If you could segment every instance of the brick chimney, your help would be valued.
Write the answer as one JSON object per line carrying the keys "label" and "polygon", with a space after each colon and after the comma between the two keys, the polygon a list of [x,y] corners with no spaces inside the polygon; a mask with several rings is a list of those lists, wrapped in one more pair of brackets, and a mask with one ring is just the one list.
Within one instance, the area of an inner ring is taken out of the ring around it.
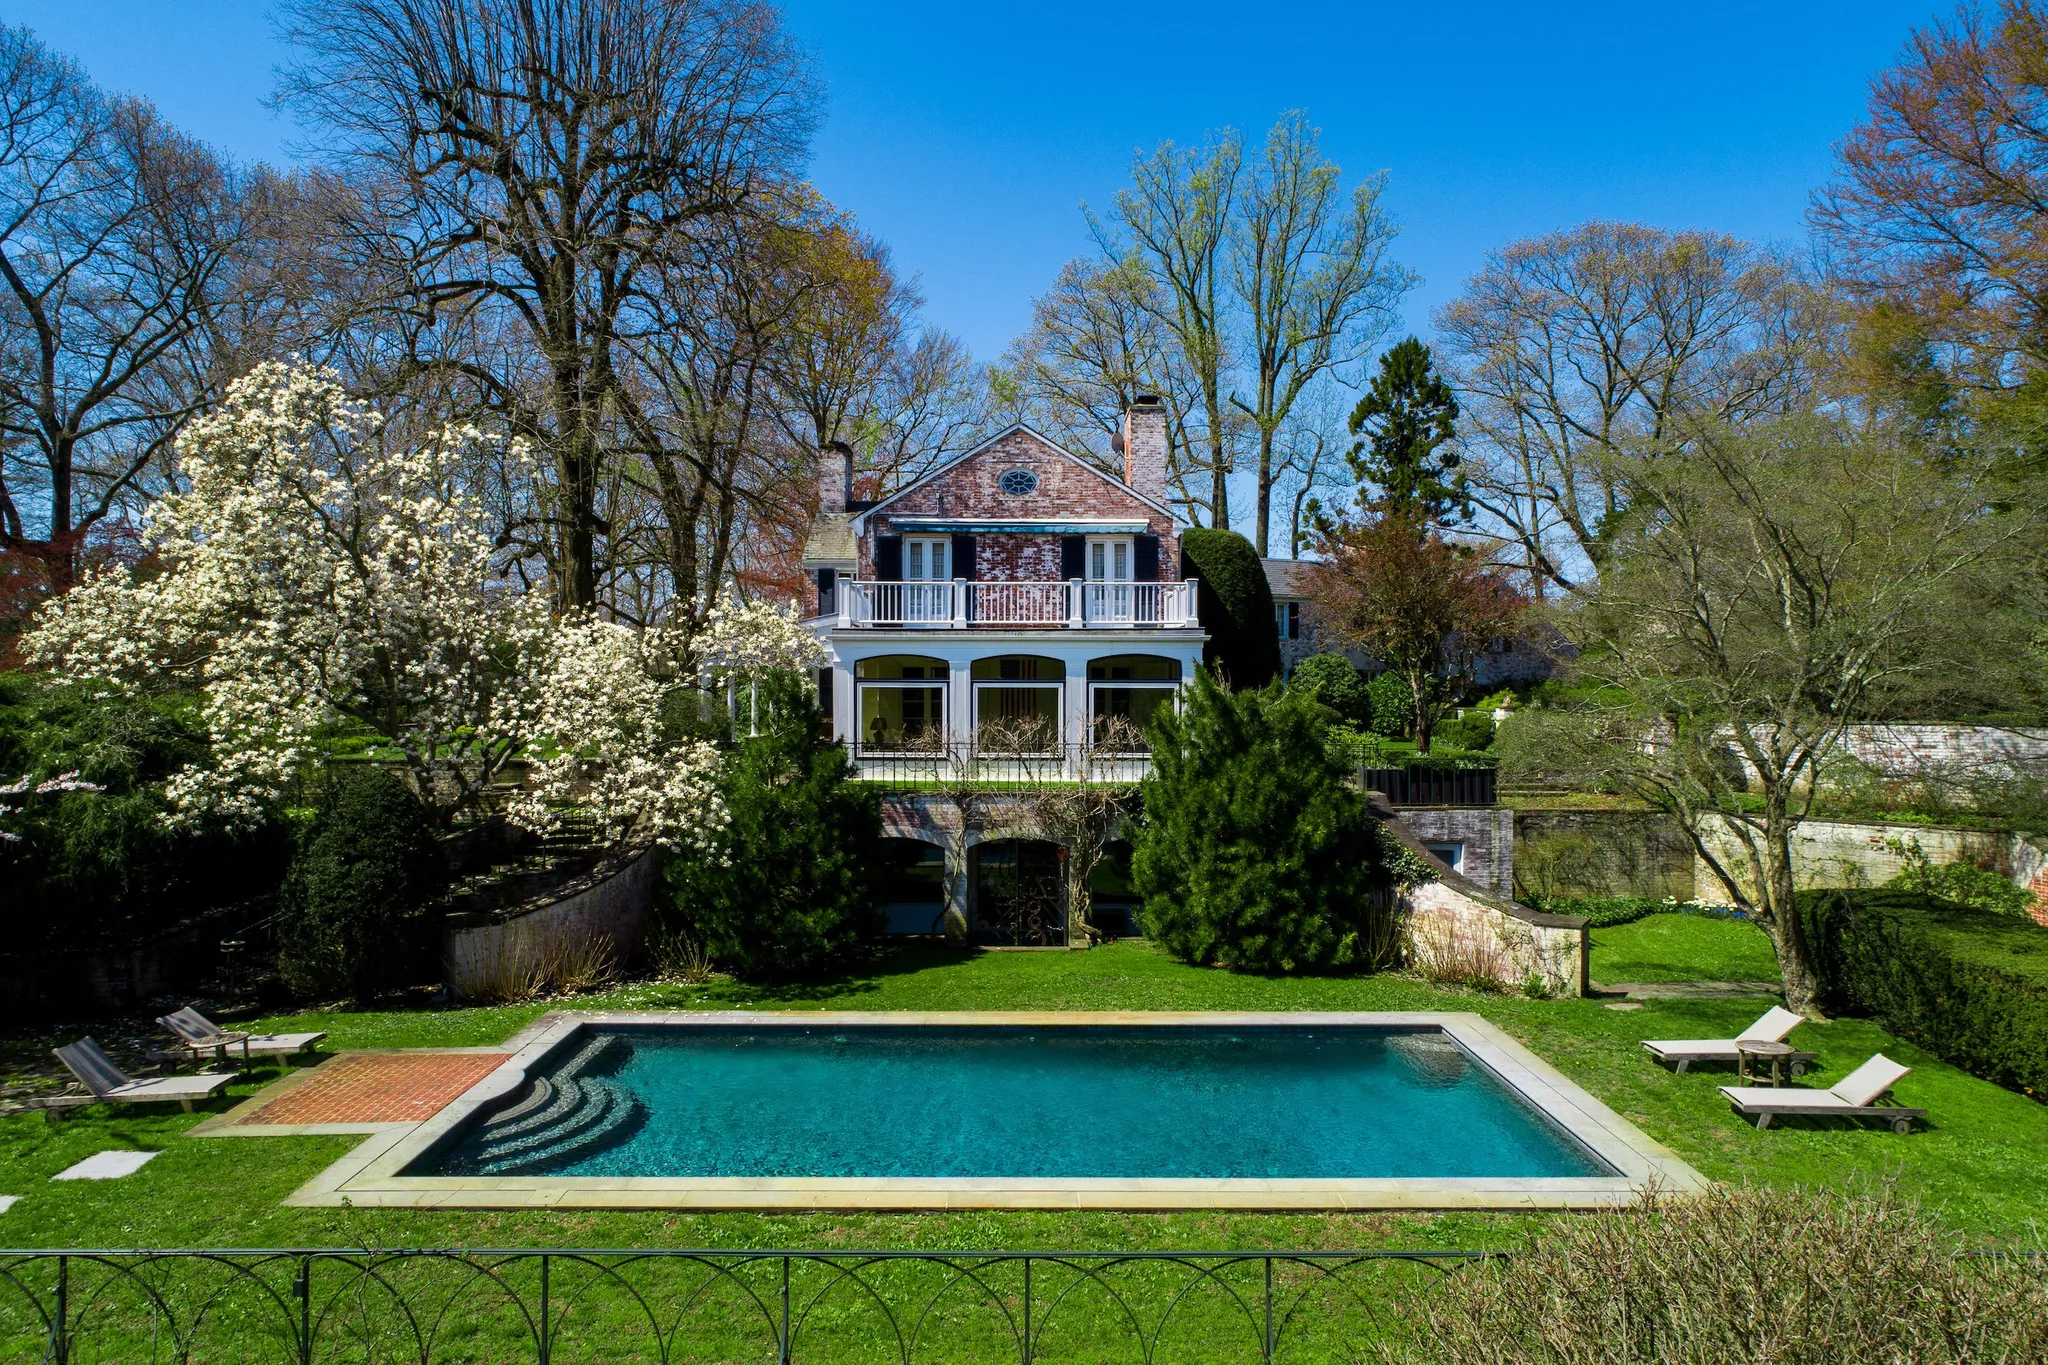
{"label": "brick chimney", "polygon": [[1121,445],[1125,463],[1125,482],[1140,493],[1163,503],[1167,498],[1167,415],[1162,400],[1154,394],[1137,394],[1123,415]]}
{"label": "brick chimney", "polygon": [[844,512],[848,509],[852,488],[854,456],[852,448],[844,442],[834,441],[826,444],[819,452],[818,467],[819,509],[821,513]]}

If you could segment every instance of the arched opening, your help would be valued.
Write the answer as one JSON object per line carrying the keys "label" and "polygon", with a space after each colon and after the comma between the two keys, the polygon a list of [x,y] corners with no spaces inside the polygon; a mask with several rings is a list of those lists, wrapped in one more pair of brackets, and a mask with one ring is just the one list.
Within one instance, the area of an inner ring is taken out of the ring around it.
{"label": "arched opening", "polygon": [[863,754],[934,753],[944,747],[947,664],[941,659],[910,655],[887,655],[861,659],[855,665],[857,696],[857,750]]}
{"label": "arched opening", "polygon": [[1099,750],[1140,753],[1150,751],[1144,735],[1158,709],[1172,705],[1183,673],[1180,661],[1157,655],[1129,654],[1092,659],[1088,666],[1092,745]]}
{"label": "arched opening", "polygon": [[1056,843],[1035,839],[1005,839],[982,842],[972,849],[974,892],[973,936],[980,942],[1010,946],[1055,946],[1065,943],[1063,900],[1064,850]]}
{"label": "arched opening", "polygon": [[945,852],[941,845],[914,838],[883,838],[879,855],[884,868],[876,900],[885,918],[884,932],[890,934],[942,934],[945,905]]}
{"label": "arched opening", "polygon": [[1140,900],[1131,886],[1132,845],[1125,839],[1112,839],[1104,845],[1102,859],[1090,876],[1090,921],[1097,931],[1109,937],[1128,937],[1138,935],[1137,912]]}
{"label": "arched opening", "polygon": [[975,699],[976,745],[981,752],[1039,755],[1059,752],[1063,741],[1061,718],[1066,667],[1062,660],[1039,656],[1009,655],[976,659],[971,666]]}

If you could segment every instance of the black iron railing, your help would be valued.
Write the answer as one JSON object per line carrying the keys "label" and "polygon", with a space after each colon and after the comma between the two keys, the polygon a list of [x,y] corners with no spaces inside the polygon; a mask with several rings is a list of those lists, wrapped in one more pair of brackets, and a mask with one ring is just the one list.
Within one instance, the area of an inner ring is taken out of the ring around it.
{"label": "black iron railing", "polygon": [[1396,768],[1362,768],[1360,777],[1365,789],[1382,792],[1391,806],[1492,806],[1497,804],[1497,770],[1492,768],[1450,769],[1419,765],[1409,765]]}
{"label": "black iron railing", "polygon": [[1016,1362],[1090,1360],[1142,1362],[1381,1360],[1408,1338],[1415,1296],[1449,1273],[1491,1260],[1497,1253],[1454,1251],[1099,1252],[723,1250],[0,1250],[0,1360],[71,1365],[104,1362],[437,1362],[764,1361]]}

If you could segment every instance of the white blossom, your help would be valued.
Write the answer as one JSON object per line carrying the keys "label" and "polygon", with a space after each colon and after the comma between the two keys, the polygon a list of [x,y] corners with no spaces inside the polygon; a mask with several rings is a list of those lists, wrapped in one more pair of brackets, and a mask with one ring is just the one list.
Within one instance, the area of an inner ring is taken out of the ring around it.
{"label": "white blossom", "polygon": [[[134,685],[172,676],[203,690],[213,761],[172,774],[166,791],[178,816],[253,820],[318,755],[321,732],[348,721],[380,738],[401,756],[421,794],[446,808],[471,804],[517,759],[528,763],[528,784],[512,801],[514,819],[544,828],[572,801],[617,830],[645,818],[662,837],[700,845],[724,818],[709,784],[716,751],[701,743],[664,743],[659,720],[662,700],[684,658],[707,670],[802,666],[817,661],[818,646],[791,611],[759,606],[718,610],[695,642],[679,641],[663,628],[638,631],[582,613],[556,618],[541,595],[516,590],[497,577],[484,509],[463,478],[492,437],[472,427],[449,426],[410,446],[389,437],[382,417],[347,395],[330,371],[273,362],[234,384],[220,409],[193,424],[180,449],[190,491],[162,500],[149,525],[156,560],[147,574],[113,567],[45,607],[26,648],[69,676]],[[502,442],[514,465],[530,461],[518,443]]]}

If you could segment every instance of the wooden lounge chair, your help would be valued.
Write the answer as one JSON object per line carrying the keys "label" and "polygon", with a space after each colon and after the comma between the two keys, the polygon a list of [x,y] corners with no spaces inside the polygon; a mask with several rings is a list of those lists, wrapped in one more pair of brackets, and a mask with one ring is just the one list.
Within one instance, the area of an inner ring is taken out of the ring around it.
{"label": "wooden lounge chair", "polygon": [[[1782,1041],[1798,1023],[1803,1022],[1803,1016],[1779,1006],[1774,1006],[1733,1039],[1701,1040],[1647,1040],[1640,1045],[1660,1062],[1674,1063],[1676,1072],[1683,1074],[1691,1063],[1711,1061],[1739,1062],[1739,1044],[1754,1042],[1778,1043]],[[1818,1060],[1818,1055],[1810,1052],[1793,1052],[1788,1059],[1792,1076],[1797,1077]]]}
{"label": "wooden lounge chair", "polygon": [[117,1103],[177,1102],[189,1114],[195,1100],[212,1098],[235,1079],[232,1073],[215,1073],[136,1080],[123,1073],[89,1035],[73,1045],[53,1049],[54,1053],[99,1101]]}
{"label": "wooden lounge chair", "polygon": [[240,1051],[245,1067],[253,1055],[277,1056],[287,1058],[310,1049],[328,1035],[324,1032],[273,1034],[256,1034],[221,1029],[189,1006],[157,1019],[158,1023],[178,1038],[180,1046],[195,1056],[210,1051],[217,1062],[226,1063],[231,1050]]}
{"label": "wooden lounge chair", "polygon": [[1773,1116],[1794,1115],[1819,1116],[1832,1115],[1887,1120],[1895,1133],[1909,1133],[1914,1119],[1925,1118],[1925,1109],[1875,1105],[1898,1081],[1911,1070],[1877,1053],[1837,1085],[1825,1091],[1769,1087],[1719,1087],[1738,1113],[1747,1118],[1754,1117],[1759,1130],[1767,1128]]}

